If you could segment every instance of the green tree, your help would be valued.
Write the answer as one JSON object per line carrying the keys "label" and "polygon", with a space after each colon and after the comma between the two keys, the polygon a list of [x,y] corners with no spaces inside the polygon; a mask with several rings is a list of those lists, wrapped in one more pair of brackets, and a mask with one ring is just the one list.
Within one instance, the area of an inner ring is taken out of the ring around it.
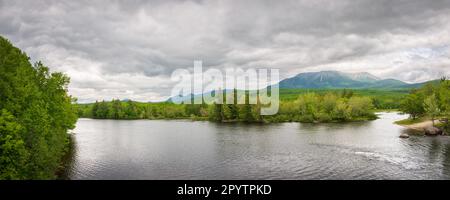
{"label": "green tree", "polygon": [[355,93],[351,90],[344,89],[342,92],[341,97],[343,98],[347,98],[347,99],[351,98],[354,94]]}
{"label": "green tree", "polygon": [[239,111],[237,105],[238,96],[237,95],[237,89],[235,89],[237,88],[233,89],[233,104],[228,104],[229,109],[231,114],[231,118],[234,119],[238,119],[239,117]]}
{"label": "green tree", "polygon": [[245,103],[242,108],[243,120],[248,123],[256,121],[255,120],[252,111],[252,105],[249,103],[250,99],[249,92],[247,91],[245,95]]}
{"label": "green tree", "polygon": [[21,138],[20,134],[23,128],[9,112],[3,109],[0,114],[0,180],[9,179],[23,179],[25,172],[24,172],[27,159],[28,159],[28,153],[25,147],[25,143]]}
{"label": "green tree", "polygon": [[439,86],[438,92],[439,98],[439,102],[440,108],[444,115],[446,115],[446,117],[450,117],[450,80],[445,80],[447,79],[443,78],[442,79]]}
{"label": "green tree", "polygon": [[68,130],[73,129],[77,118],[77,108],[74,104],[75,99],[67,94],[68,77],[61,73],[55,72],[51,73],[49,69],[40,62],[32,65],[27,55],[11,45],[11,43],[0,36],[0,108],[1,112],[0,121],[0,179],[51,179],[55,177],[55,172],[59,165],[62,157],[68,148]]}
{"label": "green tree", "polygon": [[125,111],[126,118],[131,119],[136,119],[140,117],[140,113],[139,109],[137,105],[134,101],[128,99]]}
{"label": "green tree", "polygon": [[318,105],[319,101],[318,96],[314,93],[307,93],[303,95],[298,96],[297,103],[298,104],[300,113],[299,113],[301,118],[303,118],[303,121],[314,121],[315,117],[315,116],[319,111],[319,107]]}
{"label": "green tree", "polygon": [[445,78],[445,77],[441,79],[441,80],[438,91],[439,101],[439,107],[441,111],[441,113],[444,117],[443,122],[443,127],[447,134],[449,134],[450,132],[450,124],[449,120],[450,116],[450,81]]}
{"label": "green tree", "polygon": [[263,116],[261,114],[262,105],[260,101],[259,97],[257,97],[257,103],[254,107],[253,105],[254,120],[258,122],[263,122]]}
{"label": "green tree", "polygon": [[338,97],[335,94],[331,93],[327,93],[323,98],[322,103],[322,107],[325,113],[327,113],[331,114],[333,111],[335,109]]}
{"label": "green tree", "polygon": [[91,114],[93,118],[100,118],[97,116],[97,112],[99,108],[99,103],[97,100],[93,105],[91,110]]}
{"label": "green tree", "polygon": [[423,105],[423,95],[416,91],[413,92],[407,96],[405,98],[401,103],[400,111],[401,109],[401,111],[410,115],[412,119],[416,119],[419,116],[424,114],[425,112]]}
{"label": "green tree", "polygon": [[102,119],[107,119],[109,114],[109,107],[107,103],[103,100],[102,102],[98,103],[98,107],[95,114],[96,114],[96,117]]}
{"label": "green tree", "polygon": [[426,112],[427,115],[430,116],[434,127],[435,123],[435,121],[434,123],[436,117],[439,116],[440,112],[437,101],[436,96],[437,95],[433,94],[432,95],[426,98],[425,97],[424,104],[424,108]]}
{"label": "green tree", "polygon": [[185,111],[187,115],[192,116],[200,116],[201,114],[201,112],[200,111],[203,105],[201,104],[186,104],[185,107]]}
{"label": "green tree", "polygon": [[210,115],[214,118],[212,118],[214,121],[221,122],[223,121],[223,111],[222,104],[218,104],[214,102],[213,106],[214,110],[213,113],[214,111],[213,115]]}
{"label": "green tree", "polygon": [[122,102],[118,99],[114,100],[114,98],[111,103],[112,105],[111,104],[110,114],[110,118],[117,119],[123,119],[124,115],[124,109],[122,105]]}
{"label": "green tree", "polygon": [[332,113],[332,118],[337,120],[340,121],[346,121],[350,119],[351,117],[350,110],[346,101],[344,98],[339,98],[336,103],[336,106]]}
{"label": "green tree", "polygon": [[350,111],[351,116],[354,117],[358,118],[359,117],[369,116],[372,112],[371,111],[373,108],[372,100],[368,97],[357,97],[353,96],[348,100],[348,104]]}

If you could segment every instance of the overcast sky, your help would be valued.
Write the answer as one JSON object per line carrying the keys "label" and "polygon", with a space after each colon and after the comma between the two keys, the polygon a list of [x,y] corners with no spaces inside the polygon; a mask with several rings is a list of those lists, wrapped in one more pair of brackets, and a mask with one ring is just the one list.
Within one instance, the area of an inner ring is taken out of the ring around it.
{"label": "overcast sky", "polygon": [[83,102],[115,98],[128,98],[140,101],[153,101],[164,100],[169,96],[173,84],[169,78],[174,69],[193,67],[193,60],[203,60],[204,67],[279,68],[282,79],[302,72],[336,70],[347,72],[369,72],[382,78],[394,78],[408,82],[420,82],[438,78],[444,75],[450,75],[450,0],[400,0],[390,1],[357,0],[347,1],[343,0],[329,1],[314,0],[302,1],[238,1],[142,1],[138,0],[118,1],[88,1],[0,0],[0,33],[28,54],[33,61],[41,60],[53,70],[64,72],[71,77],[69,92]]}

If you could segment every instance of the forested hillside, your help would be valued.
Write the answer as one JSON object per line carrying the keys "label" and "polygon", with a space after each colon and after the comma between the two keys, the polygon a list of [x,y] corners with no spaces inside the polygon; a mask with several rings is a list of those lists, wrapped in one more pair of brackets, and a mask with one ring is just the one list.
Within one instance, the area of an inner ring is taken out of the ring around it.
{"label": "forested hillside", "polygon": [[55,179],[55,172],[60,165],[61,159],[68,149],[68,130],[73,129],[77,119],[76,110],[71,98],[67,93],[68,77],[61,73],[55,72],[50,72],[48,68],[39,62],[32,65],[27,55],[4,38],[0,36],[0,179]]}
{"label": "forested hillside", "polygon": [[293,77],[282,80],[279,84],[279,88],[298,88],[310,88],[322,89],[341,88],[364,89],[392,89],[415,88],[421,86],[426,83],[409,84],[395,79],[382,79],[375,76],[371,74],[366,72],[360,73],[348,73],[337,71],[321,71],[319,72],[313,72],[301,73]]}

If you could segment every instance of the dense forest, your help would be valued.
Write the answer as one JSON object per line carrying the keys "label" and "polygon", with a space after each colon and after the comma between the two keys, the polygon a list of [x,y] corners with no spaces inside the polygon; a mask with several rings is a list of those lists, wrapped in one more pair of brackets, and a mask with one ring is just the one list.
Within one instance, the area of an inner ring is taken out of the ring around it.
{"label": "dense forest", "polygon": [[74,128],[77,119],[76,108],[72,103],[72,99],[67,93],[67,85],[70,79],[63,74],[55,72],[51,73],[41,62],[31,64],[27,55],[4,38],[0,36],[0,179],[53,179],[61,163],[61,159],[68,149],[69,139],[68,130]]}
{"label": "dense forest", "polygon": [[442,80],[438,82],[424,85],[422,88],[417,89],[413,89],[409,95],[407,95],[401,103],[400,110],[405,113],[409,114],[412,121],[423,118],[428,118],[432,120],[438,119],[442,121],[441,125],[445,132],[450,133],[450,124],[448,120],[450,116],[450,81],[443,77]]}
{"label": "dense forest", "polygon": [[[373,100],[369,97],[354,95],[354,92],[350,90],[338,90],[318,93],[314,92],[309,92],[298,94],[296,99],[281,101],[278,114],[271,116],[264,116],[259,114],[262,104],[249,104],[248,94],[238,98],[236,90],[222,94],[224,100],[233,94],[235,101],[233,104],[215,104],[211,105],[203,104],[175,104],[170,102],[156,103],[142,103],[129,100],[125,101],[115,100],[108,102],[103,101],[90,104],[78,104],[78,113],[80,117],[84,117],[102,119],[184,119],[207,120],[219,122],[305,122],[332,122],[351,121],[368,120],[375,119]],[[245,104],[237,104],[235,100],[239,98],[245,98]]]}

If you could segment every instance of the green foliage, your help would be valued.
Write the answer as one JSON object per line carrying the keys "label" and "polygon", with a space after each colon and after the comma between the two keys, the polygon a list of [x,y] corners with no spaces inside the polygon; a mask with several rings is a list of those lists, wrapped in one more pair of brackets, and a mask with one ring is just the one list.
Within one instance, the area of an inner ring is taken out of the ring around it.
{"label": "green foliage", "polygon": [[437,101],[436,96],[437,95],[433,94],[432,95],[426,98],[425,97],[424,104],[424,108],[426,113],[431,119],[434,126],[434,120],[436,116],[439,116],[440,112],[440,110],[438,106],[438,102]]}
{"label": "green foliage", "polygon": [[230,97],[228,100],[232,102],[233,103],[227,103],[223,105],[223,107],[224,119],[230,121],[235,121],[239,119],[239,109],[237,106],[236,100],[232,101],[232,98],[236,98],[234,97]]}
{"label": "green foliage", "polygon": [[441,114],[444,118],[442,127],[447,134],[450,134],[450,125],[449,121],[450,117],[450,81],[443,79],[439,88],[438,97]]}
{"label": "green foliage", "polygon": [[248,123],[256,121],[255,120],[252,111],[252,106],[250,103],[250,98],[249,93],[250,92],[246,91],[244,96],[240,97],[243,98],[245,98],[244,103],[245,104],[239,105],[238,112],[239,112],[238,117],[240,121],[243,121]]}
{"label": "green foliage", "polygon": [[352,90],[350,90],[344,89],[342,92],[341,97],[344,98],[349,98],[353,97],[354,93]]}
{"label": "green foliage", "polygon": [[229,118],[235,120],[239,118],[239,111],[237,106],[237,102],[238,98],[237,91],[238,90],[234,89],[232,94],[233,96],[233,102],[232,104],[228,104],[228,109],[230,113],[230,114]]}
{"label": "green foliage", "polygon": [[[122,119],[170,119],[189,118],[197,120],[200,119],[207,119],[218,122],[244,122],[248,123],[259,122],[333,122],[346,121],[367,120],[376,119],[372,98],[359,96],[348,90],[342,91],[330,91],[326,93],[319,93],[311,92],[298,95],[297,101],[281,101],[278,114],[271,116],[262,116],[260,113],[262,106],[258,98],[255,104],[250,104],[248,91],[243,95],[238,97],[235,89],[233,92],[224,93],[218,97],[233,103],[231,104],[217,104],[215,103],[211,105],[203,104],[176,104],[167,102],[161,103],[141,103],[129,101],[125,102],[121,102],[117,100],[110,102],[97,102],[93,104],[82,104],[78,105],[81,114],[80,117],[88,117],[110,119],[114,119],[118,116]],[[115,110],[130,110],[122,115],[108,114],[96,115],[96,113],[103,113],[98,110],[107,110],[112,111],[115,107],[119,108]],[[238,105],[236,100],[239,98],[245,98],[244,104]],[[230,100],[234,98],[234,102]]]}
{"label": "green foliage", "polygon": [[190,115],[198,116],[200,115],[201,105],[195,104],[187,104],[185,107],[185,111],[187,115],[192,116]]}
{"label": "green foliage", "polygon": [[350,110],[345,99],[338,99],[336,103],[336,107],[335,108],[332,112],[332,118],[337,120],[340,121],[348,121],[351,117]]}
{"label": "green foliage", "polygon": [[[248,91],[245,95],[237,96],[237,90],[225,92],[220,96],[225,100],[230,100],[234,98],[233,104],[219,104],[215,105],[197,104],[175,104],[170,102],[152,103],[144,103],[134,102],[137,108],[132,110],[136,113],[132,116],[142,119],[179,119],[188,118],[196,120],[203,120],[208,119],[212,121],[233,122],[239,121],[244,122],[330,122],[363,120],[374,119],[377,117],[373,113],[375,109],[390,109],[399,107],[401,99],[408,95],[406,91],[365,90],[332,89],[322,90],[286,89],[280,89],[280,96],[281,100],[278,114],[273,116],[261,116],[259,113],[262,105],[258,104],[250,104],[245,100],[246,104],[240,105],[236,104],[238,99],[248,98]],[[101,103],[87,104],[78,104],[78,112],[80,117],[114,119],[134,119],[124,112],[127,106],[126,101],[113,100],[112,102],[104,102],[108,106],[109,113],[106,117],[93,114],[97,112],[98,108]],[[122,110],[121,114],[111,114],[117,112],[113,110]],[[116,108],[112,108],[114,103]]]}
{"label": "green foliage", "polygon": [[93,117],[95,118],[99,118],[104,119],[109,117],[109,107],[105,101],[99,102],[101,103],[96,102],[96,105],[93,106],[96,107],[95,112],[94,114],[93,112]]}
{"label": "green foliage", "polygon": [[415,119],[425,113],[425,110],[423,106],[424,97],[423,94],[420,93],[416,91],[414,91],[409,95],[401,102],[401,106],[400,109],[402,112],[410,114],[411,118]]}
{"label": "green foliage", "polygon": [[125,113],[124,108],[123,108],[121,103],[119,99],[115,100],[113,98],[111,108],[109,115],[109,117],[113,118],[114,119],[121,119],[125,117]]}
{"label": "green foliage", "polygon": [[[293,116],[294,120],[290,121],[311,122],[321,122],[344,121],[350,121],[370,119],[375,119],[376,117],[373,112],[373,106],[371,98],[367,97],[359,97],[347,92],[341,95],[330,92],[322,95],[314,93],[307,93],[299,96],[297,100],[291,103],[282,103],[279,115],[285,115]],[[295,106],[299,106],[296,109]]]}
{"label": "green foliage", "polygon": [[349,109],[351,113],[351,116],[357,116],[355,117],[365,116],[369,116],[372,114],[373,106],[372,101],[370,98],[366,97],[351,97],[348,101]]}
{"label": "green foliage", "polygon": [[197,116],[198,115],[193,113],[200,113],[200,115],[205,115],[205,109],[204,105],[189,105],[189,107],[186,105],[179,105],[172,103],[167,102],[157,103],[144,103],[136,102],[131,100],[123,101],[117,100],[113,100],[110,102],[104,101],[87,104],[77,104],[78,109],[79,117],[89,118],[104,119],[172,119],[174,118],[179,119],[188,117],[192,114]]}
{"label": "green foliage", "polygon": [[136,103],[130,100],[126,102],[128,103],[127,104],[125,110],[125,116],[127,116],[127,119],[137,119],[141,117],[142,113],[139,109]]}
{"label": "green foliage", "polygon": [[211,113],[212,118],[210,118],[214,121],[218,121],[219,122],[223,121],[223,113],[222,104],[218,104],[214,103],[213,105],[214,111],[213,109],[213,113]]}
{"label": "green foliage", "polygon": [[410,125],[423,122],[429,119],[427,118],[417,118],[415,119],[409,118],[401,120],[395,122],[395,124],[402,125]]}
{"label": "green foliage", "polygon": [[299,109],[299,114],[304,120],[302,121],[312,121],[317,118],[316,117],[315,115],[319,112],[318,96],[314,93],[307,93],[307,94],[299,96],[297,102]]}
{"label": "green foliage", "polygon": [[412,91],[405,99],[402,103],[401,110],[406,113],[410,115],[413,120],[419,117],[429,116],[432,120],[437,119],[442,119],[443,122],[441,126],[448,134],[450,131],[450,125],[448,119],[450,116],[450,81],[444,78],[439,82],[435,82],[424,85],[422,88]]}
{"label": "green foliage", "polygon": [[355,89],[351,90],[345,89],[280,89],[280,100],[284,102],[289,101],[293,101],[297,100],[298,96],[304,94],[308,93],[313,92],[317,94],[322,95],[329,93],[333,93],[340,97],[350,98],[352,96],[361,96],[370,97],[373,101],[374,108],[379,110],[388,109],[396,109],[400,108],[400,103],[403,98],[409,94],[409,89],[384,90],[378,89]]}
{"label": "green foliage", "polygon": [[51,179],[55,177],[54,173],[58,167],[62,156],[67,150],[67,131],[74,128],[77,117],[76,107],[71,103],[75,100],[67,95],[67,86],[70,78],[61,73],[50,73],[49,69],[39,62],[32,66],[27,55],[11,45],[6,39],[0,36],[0,108],[1,112],[0,121],[0,179]]}
{"label": "green foliage", "polygon": [[441,111],[441,114],[448,118],[450,117],[450,81],[443,78],[439,86],[436,90],[436,97],[438,101],[438,105]]}
{"label": "green foliage", "polygon": [[20,134],[23,128],[16,120],[7,110],[3,109],[0,114],[0,154],[0,179],[20,179],[25,178],[24,175],[25,165],[28,158],[28,153],[25,147],[24,141],[21,139]]}

